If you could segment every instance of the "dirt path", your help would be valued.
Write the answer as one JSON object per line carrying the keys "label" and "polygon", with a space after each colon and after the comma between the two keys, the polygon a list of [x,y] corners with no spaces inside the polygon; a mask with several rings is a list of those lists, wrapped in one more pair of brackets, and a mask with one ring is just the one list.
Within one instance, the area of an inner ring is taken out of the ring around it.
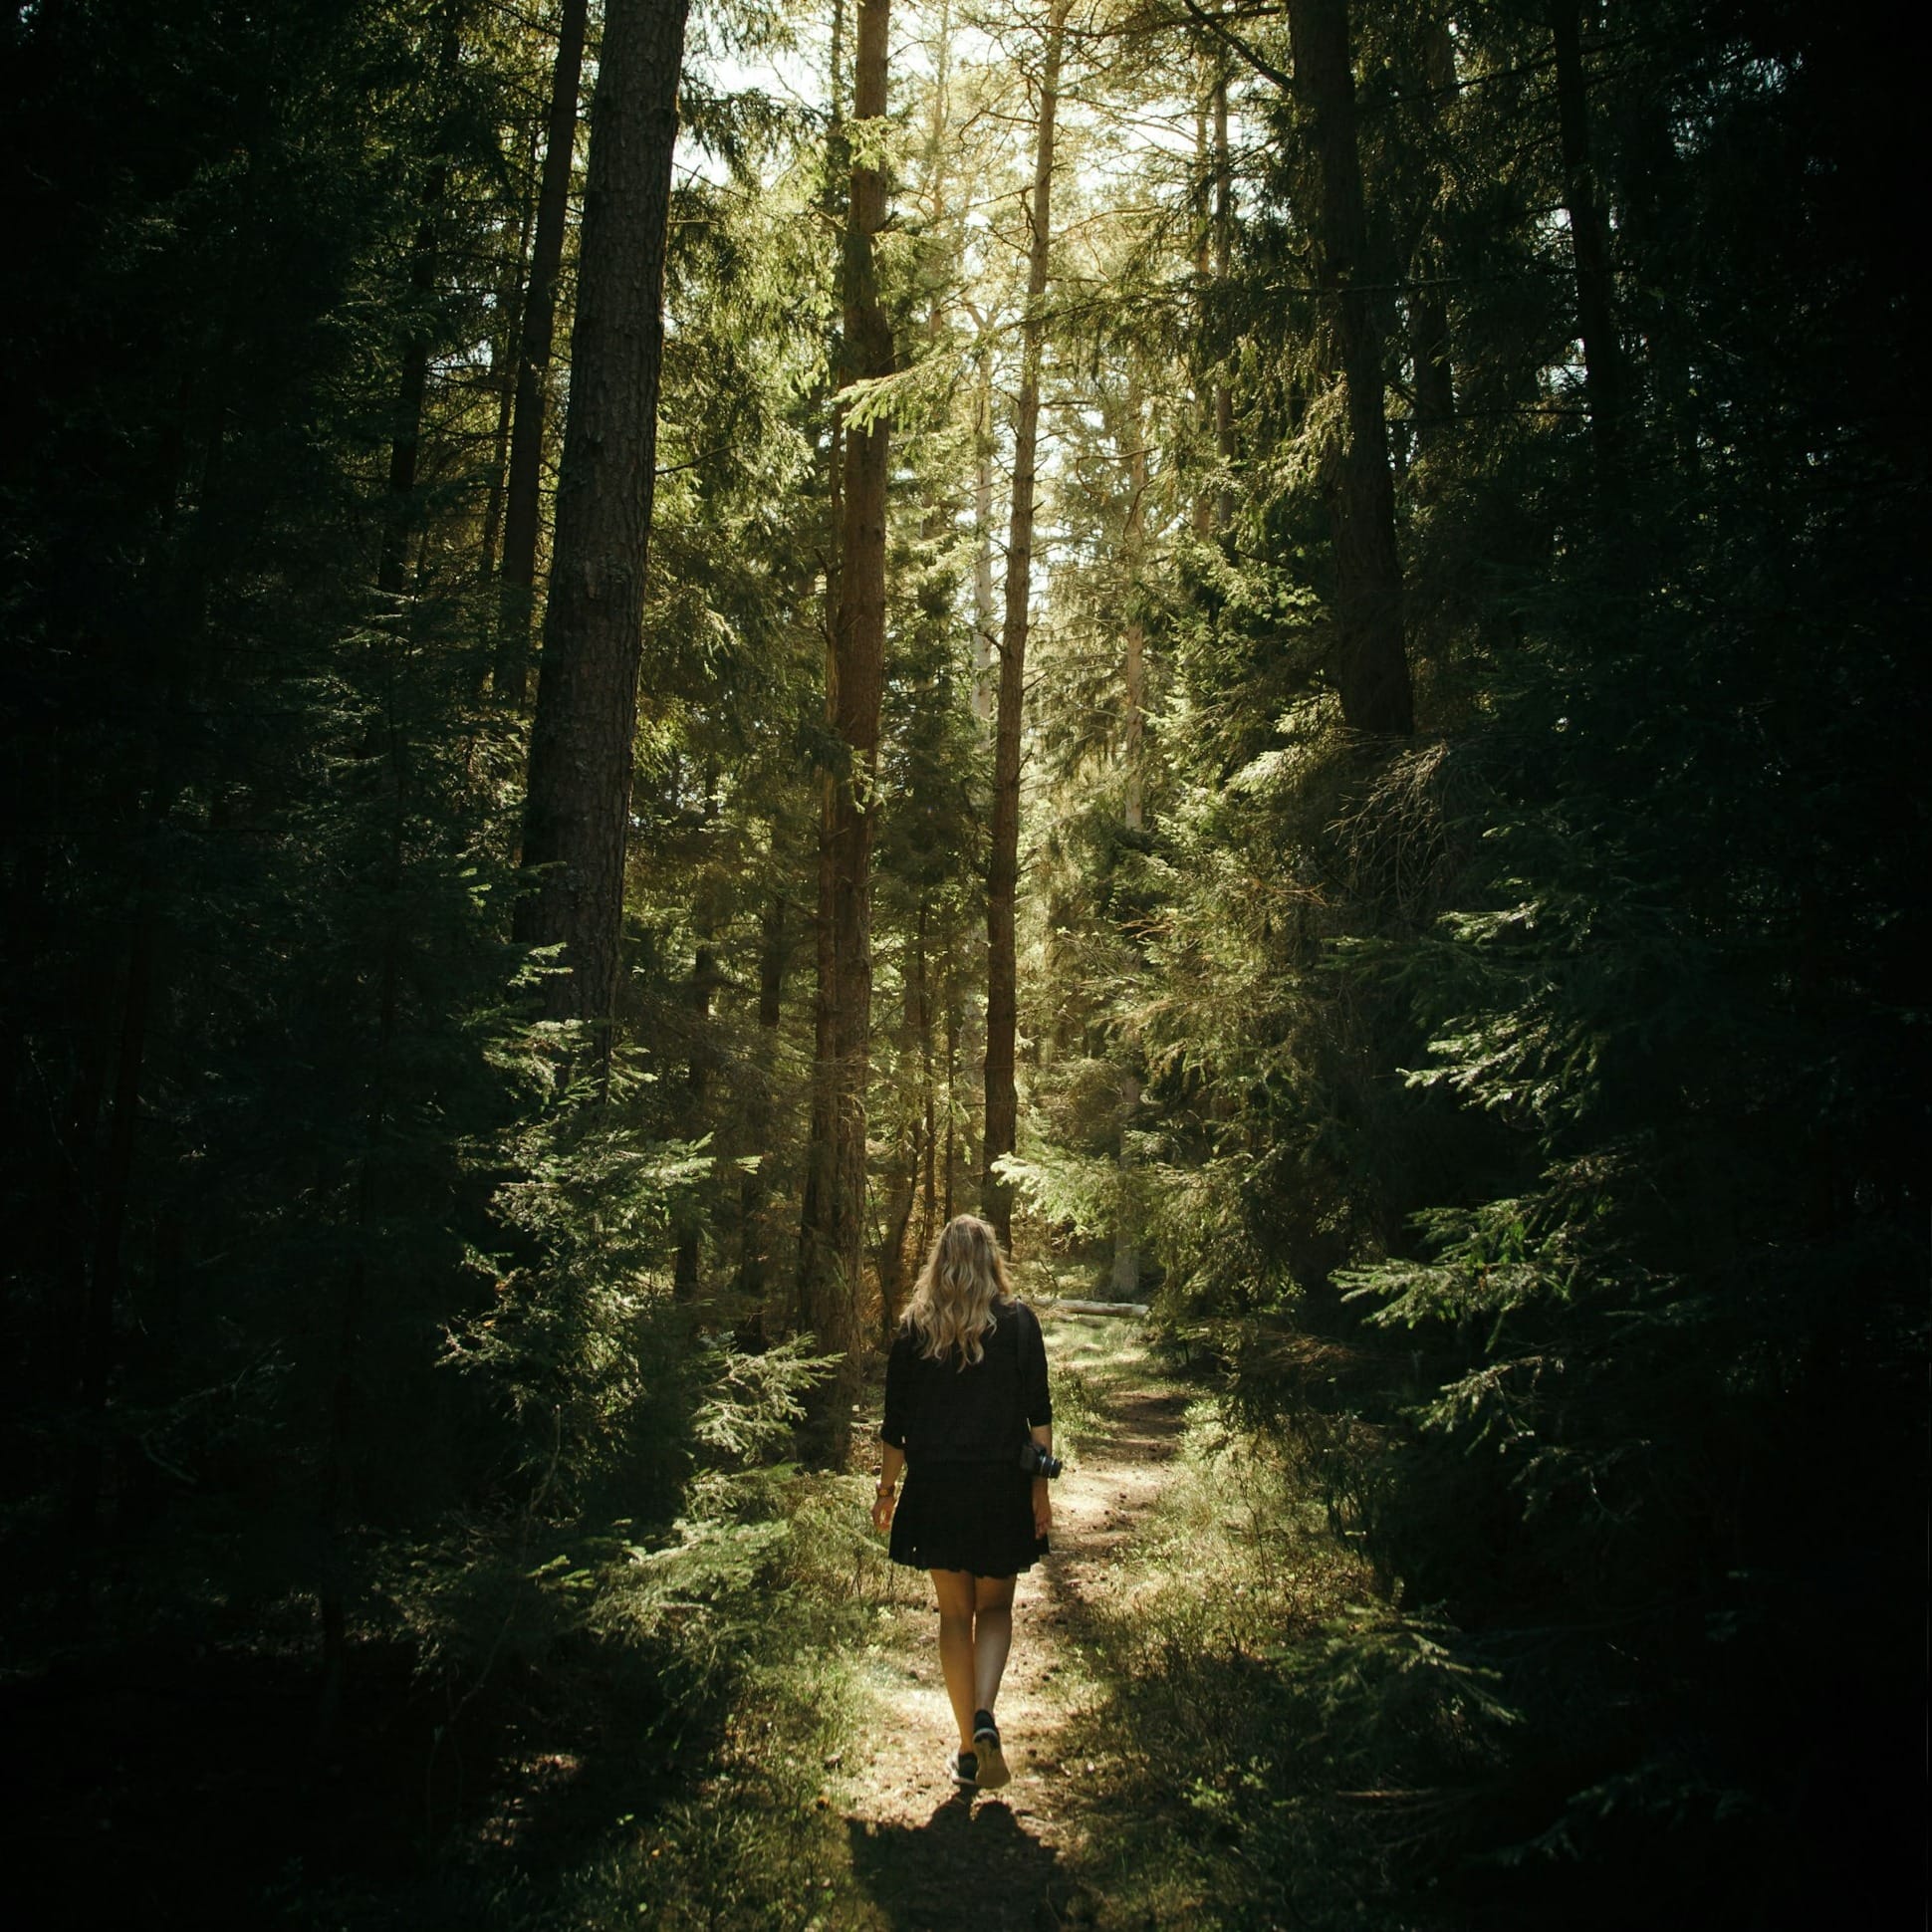
{"label": "dirt path", "polygon": [[[1089,1711],[1097,1687],[1082,1656],[1089,1606],[1102,1594],[1130,1588],[1135,1532],[1152,1505],[1180,1429],[1186,1397],[1160,1380],[1138,1348],[1122,1350],[1117,1319],[1061,1317],[1048,1322],[1049,1346],[1059,1355],[1098,1343],[1111,1357],[1104,1385],[1093,1389],[1101,1418],[1083,1445],[1079,1461],[1056,1485],[1054,1552],[1021,1580],[1016,1599],[1015,1642],[997,1710],[1014,1781],[1001,1793],[963,1802],[952,1793],[948,1771],[955,1736],[936,1656],[936,1616],[927,1604],[899,1606],[883,1617],[860,1678],[868,1709],[846,1776],[856,1788],[845,1814],[855,1873],[894,1932],[1027,1932],[1081,1921],[1087,1915],[1078,1877],[1084,1843],[1094,1821],[1084,1800],[1083,1767],[1063,1751],[1078,1720]],[[1116,1332],[1093,1337],[1096,1325]]]}

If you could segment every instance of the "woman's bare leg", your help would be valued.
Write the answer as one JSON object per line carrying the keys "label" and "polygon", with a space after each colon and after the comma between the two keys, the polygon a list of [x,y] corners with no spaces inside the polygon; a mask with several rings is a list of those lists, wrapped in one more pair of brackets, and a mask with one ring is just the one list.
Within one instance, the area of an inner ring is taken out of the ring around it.
{"label": "woman's bare leg", "polygon": [[976,1578],[973,1663],[975,1709],[993,1711],[1011,1644],[1015,1576]]}
{"label": "woman's bare leg", "polygon": [[975,1579],[969,1571],[929,1570],[936,1594],[940,1619],[939,1645],[942,1674],[958,1727],[961,1751],[972,1752],[975,1679]]}

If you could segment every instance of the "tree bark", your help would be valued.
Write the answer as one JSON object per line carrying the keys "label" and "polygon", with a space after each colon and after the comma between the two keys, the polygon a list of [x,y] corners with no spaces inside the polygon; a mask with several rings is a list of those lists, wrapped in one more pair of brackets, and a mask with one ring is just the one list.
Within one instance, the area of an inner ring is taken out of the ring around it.
{"label": "tree bark", "polygon": [[1067,0],[1054,0],[1045,47],[1030,223],[1029,278],[1022,338],[1022,373],[1015,418],[1015,455],[995,735],[995,771],[990,838],[987,908],[989,952],[985,1068],[985,1124],[982,1143],[982,1209],[1006,1246],[1011,1244],[1012,1188],[996,1172],[996,1161],[1015,1150],[1017,1126],[1015,1060],[1017,1017],[1015,926],[1025,655],[1028,637],[1045,298],[1049,274],[1054,146]]}
{"label": "tree bark", "polygon": [[[1232,172],[1228,118],[1228,64],[1225,50],[1217,50],[1216,78],[1212,96],[1212,151],[1214,182],[1213,224],[1214,266],[1217,283],[1225,290],[1232,270]],[[1224,374],[1217,373],[1213,390],[1214,425],[1220,473],[1214,500],[1214,526],[1224,530],[1232,522],[1234,502],[1232,476],[1236,450],[1231,389]]]}
{"label": "tree bark", "polygon": [[554,343],[557,286],[567,228],[570,184],[575,154],[588,0],[564,0],[548,116],[547,142],[539,191],[535,233],[516,359],[516,401],[506,497],[501,602],[494,685],[498,701],[520,711],[527,700],[529,646],[541,513],[541,486],[550,365]]}
{"label": "tree bark", "polygon": [[1148,456],[1142,412],[1143,400],[1137,377],[1129,384],[1126,454],[1130,492],[1123,532],[1122,551],[1127,580],[1128,608],[1124,628],[1122,762],[1123,774],[1123,823],[1128,831],[1141,832],[1144,821],[1144,773],[1143,768],[1145,701],[1144,629],[1141,580],[1144,558],[1145,501],[1149,483]]}
{"label": "tree bark", "polygon": [[762,1332],[762,1303],[767,1287],[768,1252],[765,1214],[774,1116],[772,1085],[776,1075],[777,1037],[781,1015],[785,956],[785,899],[775,891],[760,920],[758,1023],[761,1047],[749,1126],[756,1167],[744,1172],[740,1192],[740,1291],[754,1306],[753,1317]]}
{"label": "tree bark", "polygon": [[[1424,233],[1414,254],[1415,277],[1408,312],[1415,421],[1418,437],[1425,447],[1433,434],[1454,418],[1455,400],[1447,309],[1442,286],[1442,259],[1434,236]],[[1447,13],[1437,13],[1424,25],[1422,111],[1427,127],[1433,132],[1443,103],[1451,99],[1456,81],[1454,48]]]}
{"label": "tree bark", "polygon": [[[929,1094],[922,1089],[901,1118],[891,1189],[877,1260],[879,1292],[879,1346],[888,1350],[906,1294],[906,1244],[918,1195],[920,1168],[924,1157]],[[905,1104],[905,1069],[918,1059],[921,1042],[927,908],[922,897],[918,910],[915,931],[902,947],[899,1052],[900,1104]]]}
{"label": "tree bark", "polygon": [[546,980],[550,1017],[591,1022],[601,1028],[600,1060],[606,1066],[619,980],[623,880],[651,510],[662,338],[661,296],[686,0],[612,0],[606,16],[593,124],[572,357],[572,391],[561,473],[543,664],[533,727],[522,861],[532,886],[518,908],[517,937],[529,944],[562,944],[564,971]]}
{"label": "tree bark", "polygon": [[[850,1410],[861,1372],[859,1303],[865,1246],[866,1114],[871,991],[870,883],[880,708],[883,688],[886,510],[889,428],[882,419],[866,427],[845,424],[838,603],[831,664],[830,713],[846,765],[829,789],[822,826],[822,909],[830,939],[821,941],[821,997],[825,1017],[817,1076],[824,1102],[815,1112],[815,1142],[809,1158],[818,1179],[802,1229],[801,1300],[821,1348],[842,1354],[840,1370],[817,1389],[807,1422],[813,1449],[830,1461],[843,1460],[849,1438]],[[853,164],[845,230],[843,299],[846,381],[890,374],[894,343],[877,284],[872,242],[885,220],[885,180],[876,166]],[[853,118],[874,122],[886,114],[889,0],[858,0],[855,24]]]}
{"label": "tree bark", "polygon": [[1591,160],[1585,79],[1581,57],[1578,0],[1553,0],[1549,17],[1553,34],[1565,199],[1571,240],[1576,286],[1578,330],[1583,351],[1590,429],[1599,471],[1612,467],[1619,453],[1627,387],[1622,348],[1615,329],[1607,223],[1599,199]]}
{"label": "tree bark", "polygon": [[994,454],[992,357],[990,344],[983,340],[979,356],[979,388],[975,427],[975,542],[974,606],[975,672],[972,698],[975,717],[985,723],[993,711],[991,670],[997,651],[997,631],[994,618],[993,526],[994,502]]}
{"label": "tree bark", "polygon": [[[410,253],[408,279],[413,317],[399,374],[394,431],[391,442],[383,531],[377,570],[377,589],[386,596],[400,596],[406,581],[406,549],[414,524],[414,494],[432,342],[427,315],[434,296],[439,239],[448,179],[448,164],[439,127],[435,154],[425,175],[420,196],[418,225]],[[454,77],[461,57],[456,9],[447,7],[439,46],[438,81],[445,88]]]}
{"label": "tree bark", "polygon": [[498,571],[519,363],[520,319],[514,316],[529,273],[536,209],[531,177],[534,172],[536,135],[533,127],[526,164],[523,201],[515,256],[508,261],[499,287],[496,316],[497,332],[491,347],[491,381],[498,393],[498,417],[494,435],[479,560],[479,578],[486,586]]}
{"label": "tree bark", "polygon": [[1317,180],[1314,229],[1316,280],[1345,390],[1346,440],[1329,494],[1336,563],[1336,645],[1333,670],[1344,723],[1353,732],[1369,736],[1405,736],[1413,730],[1412,694],[1403,633],[1402,595],[1383,397],[1383,355],[1371,295],[1361,284],[1368,257],[1346,0],[1289,0],[1296,103],[1309,139]]}

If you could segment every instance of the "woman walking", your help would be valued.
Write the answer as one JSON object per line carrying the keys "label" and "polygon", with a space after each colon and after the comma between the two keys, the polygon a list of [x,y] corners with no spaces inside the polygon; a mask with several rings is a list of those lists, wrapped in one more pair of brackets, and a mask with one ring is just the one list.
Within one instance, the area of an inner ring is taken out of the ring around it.
{"label": "woman walking", "polygon": [[[954,1782],[962,1792],[996,1789],[1010,1781],[993,1712],[1012,1637],[1012,1606],[1017,1575],[1047,1550],[1051,1523],[1052,1417],[1044,1343],[1037,1317],[1014,1297],[995,1233],[983,1220],[962,1214],[936,1237],[888,1356],[881,1437],[885,1448],[871,1520],[889,1536],[892,1561],[929,1571],[937,1597],[941,1669],[959,1730]],[[894,1500],[901,1470],[905,1473],[903,1495]]]}

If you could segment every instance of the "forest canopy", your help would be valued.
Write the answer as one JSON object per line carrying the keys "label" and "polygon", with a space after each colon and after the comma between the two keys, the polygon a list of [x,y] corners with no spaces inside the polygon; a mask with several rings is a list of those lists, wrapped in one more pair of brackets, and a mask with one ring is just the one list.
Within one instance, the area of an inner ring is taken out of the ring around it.
{"label": "forest canopy", "polygon": [[[1796,0],[34,0],[0,25],[10,429],[0,461],[4,1299],[0,1299],[0,1706],[49,1777],[17,1824],[53,1873],[113,1828],[153,1862],[133,1898],[160,1924],[238,1904],[265,1923],[603,1924],[475,1820],[531,1737],[600,1724],[658,1739],[633,1814],[697,1834],[674,1801],[746,1725],[777,1605],[830,1648],[862,1640],[865,1460],[879,1364],[935,1232],[960,1211],[992,1221],[1030,1298],[1130,1304],[1236,1464],[1284,1472],[1252,1533],[1324,1537],[1361,1578],[1347,1612],[1260,1611],[1262,1638],[1202,1650],[1308,1743],[1303,1771],[1202,1739],[1164,1781],[1218,1890],[1195,1924],[1622,1925],[1663,1912],[1740,1927],[1811,1926],[1914,1887],[1923,1835],[1927,1009],[1924,314],[1903,214],[1919,116],[1867,20]],[[205,1767],[262,1767],[209,1870],[183,1841]],[[792,1924],[795,1903],[752,1894],[664,1923]]]}

